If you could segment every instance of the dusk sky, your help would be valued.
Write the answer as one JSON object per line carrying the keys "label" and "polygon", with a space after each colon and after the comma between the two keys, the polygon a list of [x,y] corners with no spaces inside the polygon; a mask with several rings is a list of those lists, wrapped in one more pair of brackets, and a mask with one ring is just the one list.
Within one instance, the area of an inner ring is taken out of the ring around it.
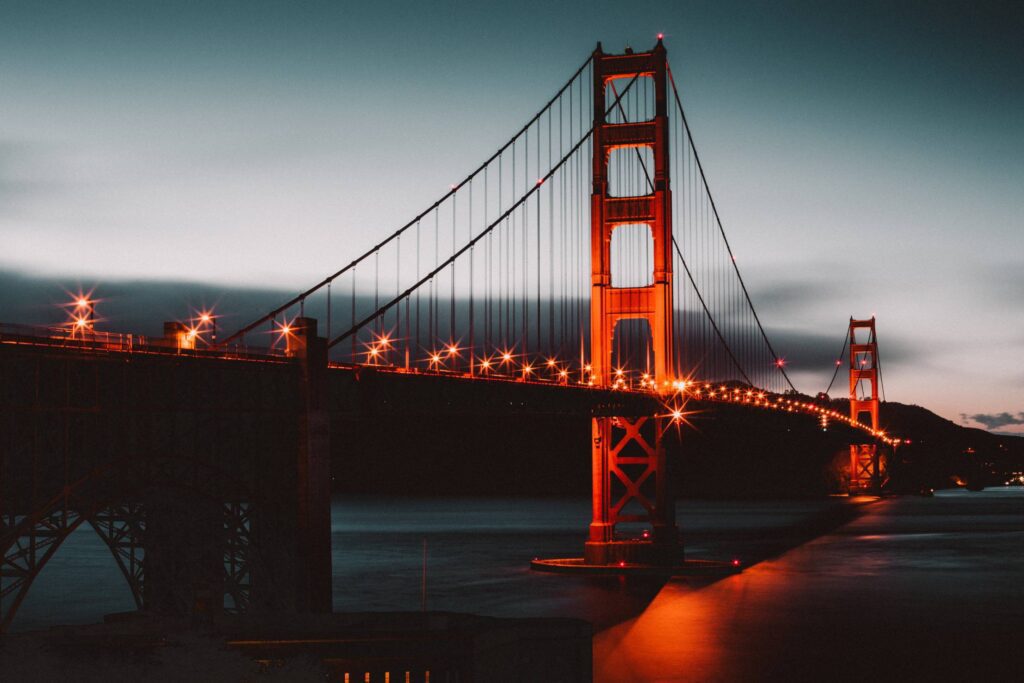
{"label": "dusk sky", "polygon": [[[168,309],[186,313],[192,292],[276,291],[268,303],[317,281],[414,216],[498,147],[547,101],[601,40],[608,51],[649,48],[662,32],[713,194],[755,304],[803,392],[824,390],[849,316],[877,316],[887,398],[925,406],[961,423],[1024,435],[1024,39],[1024,11],[1018,3],[854,2],[474,2],[0,2],[0,322],[35,322],[66,288],[98,286],[98,294],[130,281],[143,298],[163,291]],[[786,339],[827,340],[814,362],[786,350]],[[109,328],[122,329],[133,321],[114,319]]]}

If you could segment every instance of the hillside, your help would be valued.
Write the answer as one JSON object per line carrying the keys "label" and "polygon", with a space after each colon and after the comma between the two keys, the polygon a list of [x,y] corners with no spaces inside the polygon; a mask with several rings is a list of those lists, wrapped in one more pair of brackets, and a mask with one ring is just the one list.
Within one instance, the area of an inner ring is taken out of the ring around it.
{"label": "hillside", "polygon": [[[393,419],[362,417],[339,420],[334,433],[347,436],[335,446],[334,470],[336,491],[350,493],[408,495],[589,495],[591,483],[590,419],[559,416],[468,418],[407,416],[397,425]],[[688,428],[669,430],[668,450],[673,469],[674,488],[681,496],[726,498],[823,495],[844,490],[850,438],[848,430],[822,429],[816,420],[803,416],[720,405],[696,407]],[[984,475],[994,484],[1004,472],[1024,470],[1024,440],[962,427],[919,406],[884,403],[880,414],[883,425],[890,433],[910,441],[899,447],[891,467],[894,489],[912,491],[924,486],[939,488]],[[832,401],[835,410],[848,411],[847,401]]]}

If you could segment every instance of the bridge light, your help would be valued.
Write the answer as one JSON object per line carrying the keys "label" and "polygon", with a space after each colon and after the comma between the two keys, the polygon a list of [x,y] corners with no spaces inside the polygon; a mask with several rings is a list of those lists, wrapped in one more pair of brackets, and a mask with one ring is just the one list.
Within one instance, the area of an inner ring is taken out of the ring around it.
{"label": "bridge light", "polygon": [[86,297],[80,296],[75,302],[75,306],[78,308],[87,308],[90,302]]}
{"label": "bridge light", "polygon": [[592,371],[592,366],[591,364],[588,364],[584,365],[584,371],[589,373],[590,372]]}
{"label": "bridge light", "polygon": [[555,367],[556,365],[556,360],[552,358],[553,359],[548,359],[547,364],[548,367]]}
{"label": "bridge light", "polygon": [[79,329],[84,328],[87,324],[87,320],[83,317],[77,317],[74,321],[74,326]]}
{"label": "bridge light", "polygon": [[560,377],[565,378],[568,376],[568,371],[564,369],[560,370],[559,375]]}
{"label": "bridge light", "polygon": [[786,363],[785,359],[781,358],[777,358],[779,359],[776,359],[775,363],[778,368],[782,368],[784,367]]}
{"label": "bridge light", "polygon": [[485,370],[486,370],[490,369],[491,365],[491,363],[490,359],[483,359],[480,364],[481,368]]}
{"label": "bridge light", "polygon": [[663,33],[659,33],[657,34],[657,38],[659,41],[664,39],[664,34]]}

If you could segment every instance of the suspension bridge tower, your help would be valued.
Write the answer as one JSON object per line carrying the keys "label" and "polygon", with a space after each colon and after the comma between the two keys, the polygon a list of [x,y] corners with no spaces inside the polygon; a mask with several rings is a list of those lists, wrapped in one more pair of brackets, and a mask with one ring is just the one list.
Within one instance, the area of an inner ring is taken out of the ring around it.
{"label": "suspension bridge tower", "polygon": [[[604,54],[599,43],[593,57],[593,184],[591,200],[591,248],[592,252],[591,335],[592,378],[597,386],[611,386],[614,336],[620,320],[643,319],[649,324],[653,377],[659,388],[665,383],[671,385],[673,362],[672,239],[668,125],[666,99],[667,54],[660,38],[653,50],[644,53]],[[592,516],[584,562],[591,565],[614,565],[622,563],[666,564],[678,561],[680,554],[673,499],[667,487],[665,447],[662,441],[665,419],[649,415],[592,417]],[[624,225],[646,225],[653,239],[653,272],[646,287],[613,287],[611,248],[613,231]],[[609,160],[615,150],[640,153],[647,148],[653,161],[653,178],[647,194],[636,196],[614,196],[610,193]],[[629,121],[612,81],[633,83],[645,77],[653,81],[653,119]],[[638,539],[618,539],[615,532],[618,523],[642,524],[649,530]],[[614,123],[607,121],[610,111],[621,112]]]}
{"label": "suspension bridge tower", "polygon": [[[851,317],[849,325],[849,346],[850,350],[849,387],[850,418],[861,422],[861,415],[869,414],[871,429],[875,432],[879,431],[878,350],[874,317],[867,320],[856,320]],[[885,482],[885,462],[876,442],[850,445],[850,494],[880,494]],[[857,331],[866,331],[867,337],[858,341]],[[862,383],[867,383],[867,392],[861,392]]]}

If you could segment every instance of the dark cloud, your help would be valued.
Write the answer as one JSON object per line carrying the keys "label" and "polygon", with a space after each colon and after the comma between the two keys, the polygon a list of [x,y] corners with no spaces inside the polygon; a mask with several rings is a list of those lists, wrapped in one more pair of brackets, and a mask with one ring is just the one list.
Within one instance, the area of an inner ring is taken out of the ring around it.
{"label": "dark cloud", "polygon": [[[93,290],[100,301],[97,312],[108,330],[160,335],[163,321],[188,319],[198,309],[215,307],[225,329],[234,329],[278,306],[297,292],[282,289],[252,288],[187,281],[96,280],[73,277],[47,277],[11,271],[0,272],[0,322],[39,325],[58,325],[66,322],[67,312],[61,305],[69,301],[76,292]],[[833,368],[843,342],[844,326],[830,334],[799,328],[767,328],[766,333],[776,351],[794,371],[826,371]],[[886,339],[880,349],[880,355],[884,362],[898,362],[911,357],[911,349],[898,341]],[[680,322],[682,329],[699,334],[702,328],[716,344],[720,343],[711,334],[701,314],[689,310]],[[724,323],[719,326],[729,343],[738,352],[749,340],[748,329],[741,333]],[[321,325],[326,325],[323,299],[313,296],[307,304],[306,314],[321,319]],[[360,297],[359,309],[365,313],[372,311],[372,301]],[[695,338],[680,340],[695,346],[706,342]],[[913,357],[920,358],[920,350],[913,350]],[[335,329],[341,321],[335,320]]]}
{"label": "dark cloud", "polygon": [[804,309],[807,305],[832,299],[837,295],[845,291],[841,283],[836,281],[833,276],[831,280],[821,279],[811,282],[805,282],[794,280],[785,281],[763,282],[759,285],[754,297],[758,310],[767,310],[782,312]]}
{"label": "dark cloud", "polygon": [[965,413],[961,413],[961,419],[965,424],[973,421],[984,425],[986,429],[990,430],[1013,425],[1024,425],[1024,412],[1018,412],[1016,416],[1008,412],[1001,413],[981,414],[968,415]]}
{"label": "dark cloud", "polygon": [[152,335],[161,335],[163,321],[186,320],[198,309],[215,307],[225,329],[234,329],[268,311],[293,296],[293,292],[269,289],[250,289],[193,282],[118,280],[98,283],[94,280],[73,277],[43,277],[7,271],[0,273],[0,322],[36,325],[59,325],[67,322],[68,314],[62,306],[78,291],[93,291],[98,300],[97,313],[104,329]]}
{"label": "dark cloud", "polygon": [[[841,359],[840,355],[845,337],[845,322],[842,327],[832,333],[827,335],[820,332],[802,329],[766,329],[767,336],[778,353],[787,360],[787,364],[795,370],[816,370],[834,367],[836,359],[846,361],[846,355]],[[922,355],[919,350],[913,349],[899,340],[886,338],[879,341],[879,356],[884,368],[885,362],[901,362],[913,357],[918,358]]]}

